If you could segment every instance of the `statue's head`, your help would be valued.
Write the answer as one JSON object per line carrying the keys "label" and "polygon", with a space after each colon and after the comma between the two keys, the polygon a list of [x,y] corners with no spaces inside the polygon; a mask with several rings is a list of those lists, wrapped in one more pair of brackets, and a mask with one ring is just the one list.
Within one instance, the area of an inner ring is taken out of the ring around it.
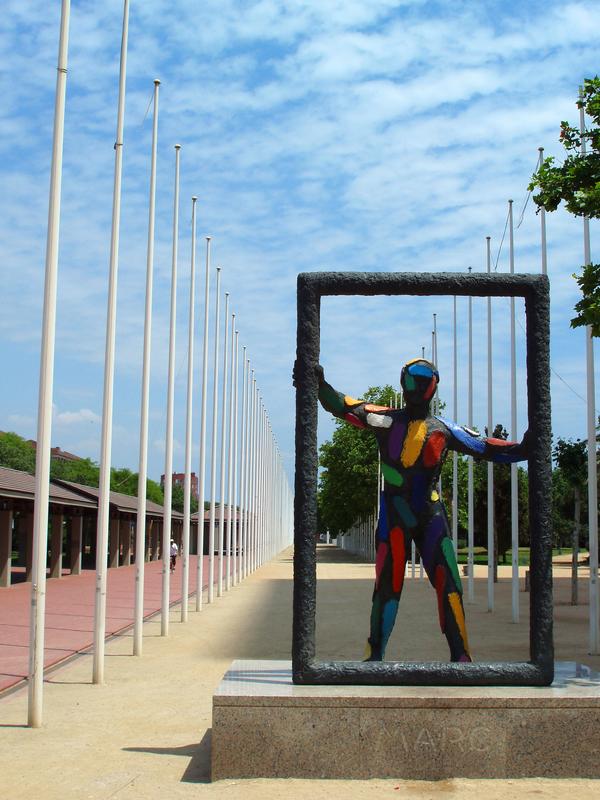
{"label": "statue's head", "polygon": [[422,358],[417,358],[406,363],[402,369],[400,380],[403,391],[404,401],[406,405],[419,406],[429,403],[434,394],[439,381],[439,374],[434,364]]}

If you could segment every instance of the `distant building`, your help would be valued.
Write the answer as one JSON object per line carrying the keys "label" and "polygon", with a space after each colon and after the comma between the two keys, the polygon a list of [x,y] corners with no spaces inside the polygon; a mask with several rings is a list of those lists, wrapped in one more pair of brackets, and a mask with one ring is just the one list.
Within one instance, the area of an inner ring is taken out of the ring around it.
{"label": "distant building", "polygon": [[[197,500],[199,496],[199,492],[198,479],[195,472],[191,472],[191,496]],[[173,473],[172,478],[172,485],[184,487],[185,474],[183,473]],[[165,476],[163,473],[160,479],[160,484],[164,492]]]}
{"label": "distant building", "polygon": [[[51,458],[66,461],[77,461],[84,460],[78,456],[67,451],[62,450],[60,447],[53,447],[50,452],[51,454]],[[37,448],[37,444],[35,440],[28,440],[28,444],[30,444],[35,451]]]}

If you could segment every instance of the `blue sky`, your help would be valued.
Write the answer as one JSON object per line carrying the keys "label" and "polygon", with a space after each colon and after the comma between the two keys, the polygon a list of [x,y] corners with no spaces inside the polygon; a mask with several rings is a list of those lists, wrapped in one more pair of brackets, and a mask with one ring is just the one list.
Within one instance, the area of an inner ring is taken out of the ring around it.
{"label": "blue sky", "polygon": [[[199,302],[203,294],[203,235],[213,236],[213,264],[223,266],[223,279],[290,474],[293,469],[294,394],[289,379],[295,351],[295,278],[303,270],[485,270],[485,236],[490,234],[495,264],[510,197],[514,199],[517,223],[540,146],[560,158],[559,121],[578,119],[574,101],[579,83],[599,71],[600,6],[595,2],[468,3],[316,0],[233,2],[132,0],[126,110],[114,418],[113,464],[137,469],[151,118],[146,113],[155,76],[161,79],[149,474],[157,479],[163,471],[174,153],[173,144],[182,143],[175,449],[174,468],[183,464],[191,196],[198,198]],[[66,121],[58,301],[53,444],[97,460],[99,451],[106,300],[122,3],[74,1],[72,5]],[[0,321],[3,390],[0,394],[0,428],[35,438],[45,242],[60,2],[7,0],[0,24],[3,105],[0,109],[0,223],[3,306]],[[452,397],[452,300],[343,299],[324,302],[321,359],[333,384],[355,395],[371,384],[397,382],[400,364],[430,347],[433,311],[437,313],[442,396]],[[584,334],[568,327],[578,290],[570,275],[583,262],[581,224],[561,211],[548,216],[549,273],[552,284],[552,362],[557,374],[552,377],[554,434],[585,437],[585,365]],[[495,419],[509,424],[507,302],[495,301]],[[515,236],[516,271],[540,271],[539,220],[530,201]],[[485,300],[474,301],[476,389],[474,423],[485,424]],[[460,300],[459,419],[466,421],[466,300]],[[519,429],[525,426],[524,342],[519,329]],[[498,271],[508,271],[507,239],[498,260]],[[597,259],[598,223],[592,223],[592,255]],[[332,430],[325,414],[319,421],[323,437]],[[197,412],[193,440],[200,438]]]}

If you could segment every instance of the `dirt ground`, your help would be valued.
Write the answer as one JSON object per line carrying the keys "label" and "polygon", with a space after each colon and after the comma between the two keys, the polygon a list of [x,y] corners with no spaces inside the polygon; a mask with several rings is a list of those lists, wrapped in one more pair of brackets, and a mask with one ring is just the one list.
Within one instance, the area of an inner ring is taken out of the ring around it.
{"label": "dirt ground", "polygon": [[[485,797],[492,800],[519,797],[563,798],[569,793],[581,800],[600,797],[600,781],[578,779],[476,780],[458,779],[433,782],[384,780],[352,781],[302,780],[224,780],[211,784],[209,776],[212,693],[234,658],[287,659],[291,648],[292,551],[287,551],[199,613],[191,612],[188,624],[180,624],[177,607],[172,612],[169,638],[160,637],[160,621],[146,623],[143,657],[131,656],[131,634],[118,636],[107,644],[106,684],[91,685],[91,655],[82,656],[48,676],[44,693],[44,726],[36,731],[26,727],[27,699],[26,689],[0,698],[0,798],[161,798],[246,798],[343,798],[402,797],[406,798]],[[317,654],[340,659],[362,657],[372,586],[373,567],[322,545],[319,564]],[[510,583],[503,577],[497,586],[495,614],[487,613],[485,580],[476,576],[476,602],[466,607],[472,649],[476,658],[509,660],[528,658],[528,594],[520,591],[521,619],[517,625],[511,621]],[[426,580],[407,579],[399,619],[388,650],[389,659],[447,659],[447,649],[437,627],[435,597]],[[580,585],[580,607],[569,606],[568,567],[557,567],[555,577],[556,623],[556,659],[583,662],[600,671],[600,657],[587,656],[587,594],[584,579]]]}

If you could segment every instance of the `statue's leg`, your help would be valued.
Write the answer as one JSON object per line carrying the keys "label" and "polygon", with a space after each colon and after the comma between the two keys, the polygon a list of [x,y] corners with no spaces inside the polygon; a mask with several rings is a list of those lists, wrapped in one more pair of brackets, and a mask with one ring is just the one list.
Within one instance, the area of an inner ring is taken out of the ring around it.
{"label": "statue's leg", "polygon": [[387,643],[395,622],[404,579],[407,549],[407,537],[400,526],[394,524],[390,530],[386,516],[385,525],[381,523],[381,512],[376,539],[376,579],[373,595],[370,625],[370,635],[366,646],[365,661],[379,661],[383,660]]}
{"label": "statue's leg", "polygon": [[437,513],[429,521],[423,533],[416,541],[429,579],[436,591],[438,602],[438,611],[441,630],[445,634],[449,647],[452,661],[471,661],[467,634],[462,596],[462,585],[445,515]]}

